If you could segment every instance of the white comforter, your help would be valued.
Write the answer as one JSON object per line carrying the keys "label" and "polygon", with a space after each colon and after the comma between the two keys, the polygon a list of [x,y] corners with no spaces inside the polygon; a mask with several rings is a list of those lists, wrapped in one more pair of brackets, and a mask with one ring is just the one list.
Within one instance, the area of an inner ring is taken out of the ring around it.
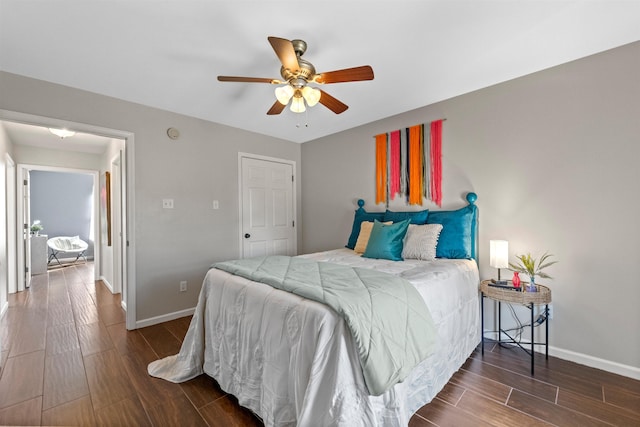
{"label": "white comforter", "polygon": [[316,260],[377,269],[403,277],[416,287],[425,300],[438,329],[438,346],[435,353],[417,366],[406,380],[379,397],[368,396],[355,346],[345,322],[331,309],[321,304],[212,268],[206,276],[194,316],[179,354],[151,363],[149,367],[149,374],[175,382],[185,381],[204,372],[216,379],[224,390],[236,396],[240,404],[249,408],[261,417],[266,426],[406,426],[412,414],[436,395],[479,343],[478,271],[474,260],[438,260],[430,262],[413,260],[401,262],[365,259],[347,248],[304,256]]}

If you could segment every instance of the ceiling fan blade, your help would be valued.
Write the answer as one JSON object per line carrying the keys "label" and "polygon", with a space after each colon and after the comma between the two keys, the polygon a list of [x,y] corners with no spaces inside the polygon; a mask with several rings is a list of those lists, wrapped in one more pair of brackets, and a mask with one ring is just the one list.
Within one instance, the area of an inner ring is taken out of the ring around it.
{"label": "ceiling fan blade", "polygon": [[279,114],[285,109],[286,105],[284,105],[278,101],[276,99],[276,101],[272,106],[267,113],[267,115],[277,115]]}
{"label": "ceiling fan blade", "polygon": [[325,84],[347,82],[370,80],[374,80],[374,74],[371,66],[363,66],[327,72],[319,74],[314,77],[314,82],[321,84]]}
{"label": "ceiling fan blade", "polygon": [[278,79],[263,78],[249,77],[227,76],[218,76],[217,79],[222,82],[237,82],[262,83],[279,84],[281,83]]}
{"label": "ceiling fan blade", "polygon": [[349,108],[348,106],[332,96],[325,92],[320,89],[321,95],[319,102],[332,111],[336,114],[339,114],[345,111]]}
{"label": "ceiling fan blade", "polygon": [[284,68],[290,70],[295,73],[300,69],[297,57],[292,42],[286,39],[275,37],[270,36],[268,39]]}

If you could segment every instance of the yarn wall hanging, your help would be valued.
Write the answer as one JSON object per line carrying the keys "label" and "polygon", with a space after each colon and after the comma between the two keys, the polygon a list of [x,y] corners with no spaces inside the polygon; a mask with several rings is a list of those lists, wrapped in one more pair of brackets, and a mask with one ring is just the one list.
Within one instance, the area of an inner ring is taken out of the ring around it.
{"label": "yarn wall hanging", "polygon": [[423,124],[375,136],[376,150],[376,203],[385,203],[388,207],[389,201],[398,197],[404,197],[408,205],[422,205],[424,199],[434,202],[437,206],[441,206],[442,198],[442,123],[444,119],[434,121],[427,125]]}

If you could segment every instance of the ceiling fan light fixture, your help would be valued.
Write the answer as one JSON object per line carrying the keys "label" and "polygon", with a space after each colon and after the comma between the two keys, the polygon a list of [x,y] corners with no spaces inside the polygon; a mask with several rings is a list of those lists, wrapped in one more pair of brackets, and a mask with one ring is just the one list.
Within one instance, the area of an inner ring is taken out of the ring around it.
{"label": "ceiling fan light fixture", "polygon": [[321,91],[315,88],[309,87],[310,86],[305,86],[302,90],[302,94],[307,103],[308,106],[311,107],[315,106],[319,101],[321,96]]}
{"label": "ceiling fan light fixture", "polygon": [[287,85],[275,88],[275,95],[278,101],[279,102],[283,105],[287,105],[289,101],[294,94],[294,90],[291,86],[287,84]]}
{"label": "ceiling fan light fixture", "polygon": [[291,102],[290,110],[295,113],[301,113],[305,111],[306,111],[306,109],[303,96],[300,92],[300,90],[296,90],[292,99],[292,104]]}
{"label": "ceiling fan light fixture", "polygon": [[75,135],[76,132],[74,131],[69,130],[65,129],[49,128],[48,130],[53,134],[63,139],[66,137],[70,137]]}

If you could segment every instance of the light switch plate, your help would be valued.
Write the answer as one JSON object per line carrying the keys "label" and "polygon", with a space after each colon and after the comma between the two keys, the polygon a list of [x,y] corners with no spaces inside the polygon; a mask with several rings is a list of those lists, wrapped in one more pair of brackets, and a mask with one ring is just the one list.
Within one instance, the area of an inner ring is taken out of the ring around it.
{"label": "light switch plate", "polygon": [[173,199],[163,199],[162,201],[162,205],[164,209],[173,209],[174,207],[174,203]]}

